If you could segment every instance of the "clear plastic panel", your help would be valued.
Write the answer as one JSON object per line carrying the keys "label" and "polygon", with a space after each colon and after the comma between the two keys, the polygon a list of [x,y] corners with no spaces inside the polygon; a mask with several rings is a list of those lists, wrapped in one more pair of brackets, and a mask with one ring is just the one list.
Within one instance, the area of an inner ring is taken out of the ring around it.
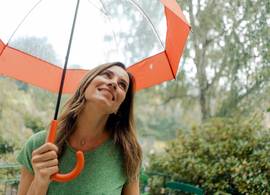
{"label": "clear plastic panel", "polygon": [[[128,66],[141,60],[164,50],[163,45],[165,44],[166,24],[163,5],[157,0],[81,0],[69,58],[68,68],[78,68],[89,69],[99,64],[115,61],[120,61],[124,63]],[[38,57],[44,60],[62,67],[64,64],[77,0],[42,0],[29,15],[13,36],[9,44],[14,47]],[[5,13],[5,17],[9,17],[8,21],[0,20],[1,36],[6,37],[6,41],[12,34],[11,28],[15,28],[13,22],[19,23],[18,15],[16,17],[17,10],[25,10],[20,12],[21,20],[34,5],[37,1],[28,0],[33,3],[21,4],[19,0],[10,0],[14,2],[8,13]],[[6,4],[1,2],[1,8]],[[13,25],[7,25],[12,23]]]}

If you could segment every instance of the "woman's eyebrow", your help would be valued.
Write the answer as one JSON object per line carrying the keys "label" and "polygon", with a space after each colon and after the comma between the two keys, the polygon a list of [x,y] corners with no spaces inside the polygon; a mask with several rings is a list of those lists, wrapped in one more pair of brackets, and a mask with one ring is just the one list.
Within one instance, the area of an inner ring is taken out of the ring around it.
{"label": "woman's eyebrow", "polygon": [[[126,84],[128,87],[128,82],[124,79],[121,77],[120,76],[120,80]],[[113,75],[114,77],[115,75],[115,73],[113,71],[109,70],[105,70],[104,72],[106,72],[106,71]]]}
{"label": "woman's eyebrow", "polygon": [[114,74],[112,71],[108,70],[104,70],[99,74],[107,73]]}
{"label": "woman's eyebrow", "polygon": [[128,82],[124,79],[121,78],[120,80],[126,84],[126,86],[128,86]]}

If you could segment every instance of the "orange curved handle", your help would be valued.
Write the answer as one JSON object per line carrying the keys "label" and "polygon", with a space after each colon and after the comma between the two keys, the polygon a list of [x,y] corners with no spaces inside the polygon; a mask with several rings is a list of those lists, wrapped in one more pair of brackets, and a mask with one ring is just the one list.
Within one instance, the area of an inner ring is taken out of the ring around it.
{"label": "orange curved handle", "polygon": [[[76,153],[76,157],[77,161],[75,166],[73,170],[71,172],[64,174],[57,173],[53,175],[52,175],[51,179],[58,182],[66,182],[71,180],[78,176],[83,169],[84,167],[84,155],[82,151],[77,151]],[[53,120],[51,123],[51,125],[49,133],[47,140],[47,142],[54,143],[56,135],[57,124],[57,120]]]}

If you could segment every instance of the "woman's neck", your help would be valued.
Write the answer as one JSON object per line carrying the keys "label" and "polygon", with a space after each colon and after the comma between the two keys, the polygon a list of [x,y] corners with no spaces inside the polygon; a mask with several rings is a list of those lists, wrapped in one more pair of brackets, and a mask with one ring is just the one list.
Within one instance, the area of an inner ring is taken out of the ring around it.
{"label": "woman's neck", "polygon": [[101,113],[96,110],[92,107],[90,111],[90,108],[86,106],[82,112],[80,114],[77,119],[77,123],[76,128],[74,132],[71,136],[69,140],[70,145],[75,149],[79,149],[85,151],[93,149],[97,147],[107,140],[109,136],[107,132],[105,131],[105,127],[107,120],[109,116],[108,114]]}

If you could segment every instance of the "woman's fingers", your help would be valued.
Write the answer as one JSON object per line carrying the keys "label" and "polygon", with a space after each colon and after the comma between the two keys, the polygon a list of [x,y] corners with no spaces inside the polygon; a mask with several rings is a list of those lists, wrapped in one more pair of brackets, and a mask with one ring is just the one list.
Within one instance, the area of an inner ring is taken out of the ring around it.
{"label": "woman's fingers", "polygon": [[52,150],[51,151],[47,151],[47,152],[41,154],[37,154],[32,157],[32,161],[33,163],[38,162],[49,161],[47,160],[57,159],[57,155],[56,151]]}
{"label": "woman's fingers", "polygon": [[50,167],[42,169],[39,170],[39,175],[42,177],[48,177],[52,175],[53,174],[57,173],[59,170],[58,166],[54,166]]}
{"label": "woman's fingers", "polygon": [[50,168],[56,166],[58,166],[58,159],[52,159],[54,160],[44,161],[46,162],[41,162],[36,164],[36,168],[39,169]]}
{"label": "woman's fingers", "polygon": [[54,144],[50,143],[46,143],[44,144],[32,152],[32,156],[39,154],[45,153],[46,152],[52,150],[56,152],[58,152],[58,147]]}
{"label": "woman's fingers", "polygon": [[59,172],[59,170],[58,166],[55,166],[48,168],[49,175],[55,174],[55,173]]}
{"label": "woman's fingers", "polygon": [[46,143],[44,144],[32,152],[32,157],[31,162],[35,173],[35,177],[39,179],[38,180],[46,182],[50,182],[50,176],[58,172],[59,170],[58,165],[58,161],[57,157],[58,147],[55,145],[51,143]]}

